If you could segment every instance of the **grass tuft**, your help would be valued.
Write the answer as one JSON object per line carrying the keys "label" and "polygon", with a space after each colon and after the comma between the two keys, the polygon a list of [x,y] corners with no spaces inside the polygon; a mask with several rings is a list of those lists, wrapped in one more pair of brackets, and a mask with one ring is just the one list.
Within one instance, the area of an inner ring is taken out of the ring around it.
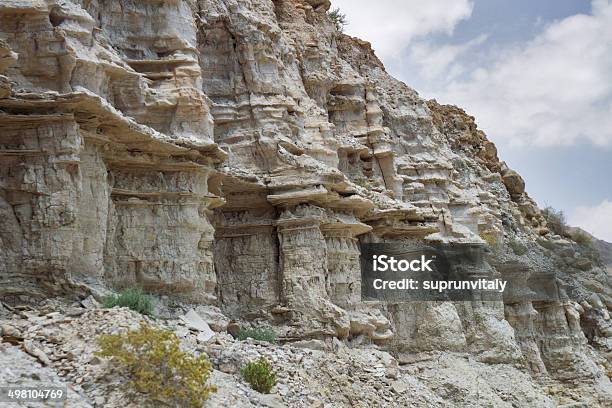
{"label": "grass tuft", "polygon": [[273,372],[271,364],[262,356],[258,361],[248,363],[242,368],[241,373],[244,378],[251,386],[255,390],[262,393],[269,393],[276,383],[276,374]]}
{"label": "grass tuft", "polygon": [[242,341],[251,338],[255,340],[268,342],[271,343],[276,343],[277,337],[273,330],[268,328],[258,327],[253,328],[243,328],[239,331],[238,335],[238,339]]}
{"label": "grass tuft", "polygon": [[141,288],[131,288],[122,292],[118,295],[112,295],[105,298],[103,302],[103,307],[110,308],[117,306],[123,307],[127,307],[135,311],[144,315],[152,315],[153,311],[154,303],[153,297],[143,292]]}

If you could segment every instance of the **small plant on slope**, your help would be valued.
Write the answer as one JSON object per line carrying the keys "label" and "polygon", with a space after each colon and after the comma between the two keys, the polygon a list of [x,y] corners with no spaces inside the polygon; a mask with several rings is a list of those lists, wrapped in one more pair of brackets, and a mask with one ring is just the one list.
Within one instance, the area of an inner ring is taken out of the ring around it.
{"label": "small plant on slope", "polygon": [[115,295],[109,296],[104,299],[103,306],[106,308],[111,308],[116,306],[127,307],[135,311],[144,315],[152,315],[154,302],[152,296],[146,294],[139,288],[131,288],[122,292],[119,296]]}
{"label": "small plant on slope", "polygon": [[562,236],[567,236],[568,230],[564,214],[561,210],[557,210],[549,206],[542,211],[542,213],[545,219],[550,230],[556,234]]}
{"label": "small plant on slope", "polygon": [[276,335],[273,330],[266,328],[257,327],[253,328],[243,328],[239,331],[238,336],[239,340],[243,341],[249,338],[260,341],[265,341],[271,343],[276,343]]}
{"label": "small plant on slope", "polygon": [[251,386],[255,390],[262,393],[269,393],[276,383],[276,375],[273,371],[270,363],[262,356],[258,361],[248,363],[242,368],[241,373],[244,378]]}
{"label": "small plant on slope", "polygon": [[521,256],[525,254],[527,251],[527,247],[517,240],[511,240],[508,244],[513,251],[515,255]]}
{"label": "small plant on slope", "polygon": [[112,358],[112,363],[125,370],[132,386],[139,392],[144,394],[153,402],[182,407],[201,407],[204,401],[208,399],[211,393],[216,392],[216,387],[207,384],[212,371],[211,364],[204,354],[198,357],[191,355],[180,350],[179,338],[171,331],[159,329],[143,323],[139,329],[116,335],[101,335],[98,339],[99,348],[98,356]]}
{"label": "small plant on slope", "polygon": [[586,248],[590,248],[593,244],[592,240],[590,236],[583,232],[578,230],[572,234],[571,238],[582,247]]}
{"label": "small plant on slope", "polygon": [[347,19],[346,14],[342,13],[340,9],[338,8],[332,9],[334,10],[328,12],[328,15],[330,19],[334,24],[339,32],[343,32],[344,27],[348,24],[348,20]]}

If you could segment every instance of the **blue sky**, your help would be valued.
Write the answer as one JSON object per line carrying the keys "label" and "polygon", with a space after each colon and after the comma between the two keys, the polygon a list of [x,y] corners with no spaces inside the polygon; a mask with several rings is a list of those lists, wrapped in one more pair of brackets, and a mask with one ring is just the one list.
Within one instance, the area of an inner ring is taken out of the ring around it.
{"label": "blue sky", "polygon": [[377,0],[332,0],[332,7],[339,7],[348,17],[347,33],[370,41],[389,72],[415,89],[424,97],[460,106],[476,118],[478,124],[496,144],[501,158],[525,177],[528,192],[541,206],[550,205],[564,211],[571,224],[580,226],[606,240],[612,241],[612,0]]}

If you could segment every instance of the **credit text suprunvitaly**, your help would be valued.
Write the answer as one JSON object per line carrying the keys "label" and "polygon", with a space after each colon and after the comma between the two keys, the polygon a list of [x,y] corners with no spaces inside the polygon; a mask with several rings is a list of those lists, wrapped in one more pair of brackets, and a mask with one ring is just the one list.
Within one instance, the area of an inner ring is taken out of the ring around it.
{"label": "credit text suprunvitaly", "polygon": [[[372,280],[373,288],[377,290],[432,290],[440,292],[459,290],[492,291],[501,293],[506,289],[507,281],[499,279],[484,279],[484,278],[469,280],[419,280],[408,277],[400,279],[387,280],[383,277]],[[373,272],[407,272],[434,272],[431,266],[435,259],[428,259],[424,254],[417,259],[408,260],[404,259],[397,259],[392,256],[384,255],[372,255]]]}

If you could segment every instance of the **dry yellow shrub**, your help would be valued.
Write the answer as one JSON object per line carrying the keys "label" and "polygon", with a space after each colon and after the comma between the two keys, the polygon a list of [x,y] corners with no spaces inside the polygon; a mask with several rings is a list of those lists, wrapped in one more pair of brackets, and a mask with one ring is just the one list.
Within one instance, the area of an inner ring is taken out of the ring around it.
{"label": "dry yellow shrub", "polygon": [[147,395],[152,400],[174,406],[189,407],[201,407],[204,401],[208,399],[211,393],[216,391],[216,387],[207,384],[211,373],[211,365],[206,356],[202,355],[198,357],[193,356],[180,350],[179,338],[171,331],[159,329],[143,323],[139,329],[122,334],[112,335],[102,335],[97,339],[100,347],[99,356],[112,358],[112,362],[125,369],[131,383],[137,391]]}

